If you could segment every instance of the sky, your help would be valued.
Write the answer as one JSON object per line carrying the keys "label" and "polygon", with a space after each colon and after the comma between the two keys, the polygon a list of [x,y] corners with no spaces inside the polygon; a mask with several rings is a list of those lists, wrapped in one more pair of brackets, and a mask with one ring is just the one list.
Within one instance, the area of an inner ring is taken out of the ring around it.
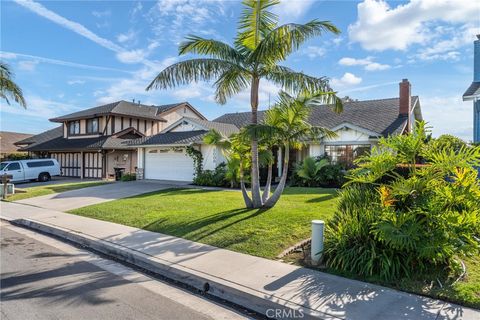
{"label": "sky", "polygon": [[[63,1],[1,0],[1,24],[0,59],[10,65],[15,74],[14,80],[22,88],[28,105],[27,110],[15,104],[10,106],[1,101],[1,130],[36,133],[55,127],[48,119],[80,110],[119,100],[140,100],[142,104],[157,105],[188,101],[209,119],[213,119],[225,113],[249,111],[249,92],[241,92],[222,106],[214,102],[212,83],[195,83],[168,90],[145,91],[146,87],[163,68],[192,56],[178,56],[178,46],[185,37],[191,34],[232,43],[242,6],[240,1],[230,0],[86,1]],[[343,1],[288,0],[274,8],[281,23],[304,23],[313,19],[330,21],[342,31],[340,35],[324,34],[307,42],[282,64],[316,77],[328,77],[333,88],[339,95],[361,100],[398,97],[398,83],[406,77],[412,83],[412,94],[419,96],[424,119],[432,126],[434,135],[452,134],[468,141],[472,140],[473,130],[472,102],[462,102],[461,96],[473,79],[473,41],[480,32],[480,1],[466,0],[431,0],[385,1],[379,0]],[[264,80],[260,89],[260,109],[266,109],[275,101],[279,88]]]}

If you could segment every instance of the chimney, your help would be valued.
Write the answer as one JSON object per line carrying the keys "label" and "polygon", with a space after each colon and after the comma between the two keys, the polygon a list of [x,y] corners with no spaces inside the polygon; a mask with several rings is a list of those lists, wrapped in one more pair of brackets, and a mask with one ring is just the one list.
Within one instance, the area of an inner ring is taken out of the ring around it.
{"label": "chimney", "polygon": [[399,88],[399,115],[402,116],[407,116],[409,117],[406,130],[410,133],[410,125],[411,121],[410,121],[411,99],[411,85],[408,79],[403,79],[401,83],[400,81]]}

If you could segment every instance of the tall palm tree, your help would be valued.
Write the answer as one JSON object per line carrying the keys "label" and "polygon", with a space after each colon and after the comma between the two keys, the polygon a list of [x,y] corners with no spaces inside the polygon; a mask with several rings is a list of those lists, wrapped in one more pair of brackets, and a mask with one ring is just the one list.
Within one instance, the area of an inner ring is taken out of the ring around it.
{"label": "tall palm tree", "polygon": [[12,80],[13,74],[9,67],[6,63],[0,62],[0,97],[5,100],[8,105],[10,105],[10,99],[12,99],[19,104],[25,108],[26,108],[26,103],[24,98],[22,92],[21,88]]}
{"label": "tall palm tree", "polygon": [[[291,23],[278,26],[278,17],[269,10],[280,2],[276,0],[243,0],[244,9],[239,20],[238,31],[233,46],[219,41],[190,35],[179,47],[179,54],[184,55],[190,53],[202,55],[206,57],[189,59],[174,64],[162,70],[149,85],[147,91],[155,88],[166,89],[193,82],[214,80],[215,98],[218,103],[223,104],[231,97],[246,89],[250,89],[251,119],[251,124],[257,124],[257,113],[259,105],[259,88],[261,79],[267,80],[290,92],[300,89],[308,89],[316,92],[320,90],[326,93],[331,99],[336,94],[330,89],[327,78],[314,78],[279,64],[300,47],[307,40],[326,32],[337,34],[341,32],[329,21],[312,20],[304,24]],[[258,153],[258,142],[255,138],[251,140],[251,178],[253,207],[258,208],[263,205],[260,191]]]}
{"label": "tall palm tree", "polygon": [[[274,107],[266,112],[264,124],[251,125],[246,127],[249,136],[255,136],[261,140],[273,140],[279,142],[279,148],[283,148],[284,152],[284,160],[282,172],[279,183],[272,195],[266,199],[263,206],[267,208],[272,207],[278,202],[285,186],[288,172],[289,154],[291,148],[301,148],[308,141],[317,140],[320,138],[333,137],[337,135],[333,132],[323,127],[314,127],[309,122],[309,118],[312,107],[322,104],[326,94],[322,91],[313,92],[303,91],[294,96],[289,95],[286,91],[280,91],[278,101]],[[336,112],[341,112],[343,108],[342,104],[338,101],[330,107]]]}

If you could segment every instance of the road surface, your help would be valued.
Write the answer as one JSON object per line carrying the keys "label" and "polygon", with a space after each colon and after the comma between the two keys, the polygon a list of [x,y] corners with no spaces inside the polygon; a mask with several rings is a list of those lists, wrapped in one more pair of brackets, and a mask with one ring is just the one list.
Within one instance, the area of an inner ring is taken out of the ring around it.
{"label": "road surface", "polygon": [[213,302],[193,293],[152,278],[127,267],[71,245],[26,229],[16,227],[0,221],[1,243],[1,291],[0,316],[2,320],[59,319],[119,319],[163,319],[168,320],[179,319],[247,319],[244,315]]}

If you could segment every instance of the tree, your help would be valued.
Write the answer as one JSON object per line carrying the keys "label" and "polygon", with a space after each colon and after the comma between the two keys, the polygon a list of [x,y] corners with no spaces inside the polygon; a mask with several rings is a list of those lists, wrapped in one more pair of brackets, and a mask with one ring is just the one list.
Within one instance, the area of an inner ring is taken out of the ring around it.
{"label": "tree", "polygon": [[[233,46],[216,40],[193,36],[189,36],[179,47],[179,55],[198,54],[206,57],[190,59],[173,64],[161,71],[149,85],[147,91],[155,88],[165,89],[199,81],[209,81],[214,80],[215,98],[218,103],[223,104],[231,97],[246,89],[250,89],[251,119],[252,124],[258,124],[257,114],[259,103],[259,87],[261,79],[267,80],[290,92],[306,89],[316,92],[321,91],[326,94],[322,97],[329,102],[341,103],[329,86],[327,79],[311,77],[278,64],[283,61],[293,52],[299,49],[300,45],[309,39],[327,32],[336,34],[340,32],[331,22],[314,20],[301,24],[290,23],[279,26],[277,16],[270,11],[271,7],[278,4],[279,0],[243,0],[244,9],[239,20],[238,31]],[[262,206],[263,202],[260,193],[258,153],[258,142],[254,137],[251,141],[251,179],[253,207],[258,208]]]}
{"label": "tree", "polygon": [[[288,172],[289,154],[291,148],[300,148],[308,141],[316,140],[322,137],[333,137],[337,135],[333,132],[323,127],[314,127],[308,122],[312,106],[313,107],[323,103],[324,92],[320,91],[315,92],[303,91],[298,94],[294,97],[284,91],[279,92],[279,99],[275,106],[266,112],[264,124],[251,125],[246,127],[246,131],[250,137],[254,137],[267,140],[272,140],[279,141],[279,148],[283,147],[284,153],[284,160],[282,172],[279,183],[272,196],[267,199],[263,205],[266,208],[273,207],[279,200],[285,186]],[[342,111],[342,104],[331,105],[334,111],[338,112]]]}
{"label": "tree", "polygon": [[24,98],[22,92],[21,88],[12,80],[13,74],[9,67],[6,63],[0,62],[0,97],[5,100],[8,105],[10,105],[10,99],[12,99],[20,105],[26,109],[26,103]]}

